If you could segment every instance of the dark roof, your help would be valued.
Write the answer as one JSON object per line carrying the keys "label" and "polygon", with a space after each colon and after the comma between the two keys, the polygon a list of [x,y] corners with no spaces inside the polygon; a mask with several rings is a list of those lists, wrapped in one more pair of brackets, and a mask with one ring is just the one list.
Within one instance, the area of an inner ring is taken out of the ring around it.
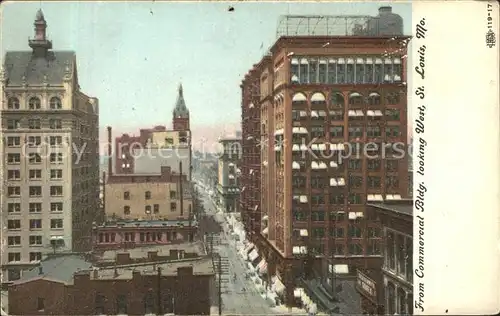
{"label": "dark roof", "polygon": [[53,84],[58,85],[62,84],[67,67],[71,72],[75,57],[75,52],[71,51],[48,51],[46,57],[34,57],[32,51],[8,51],[5,56],[4,67],[8,80],[6,85],[22,85],[24,82],[28,85],[39,85],[45,82],[49,84]]}
{"label": "dark roof", "polygon": [[175,107],[173,113],[174,117],[187,118],[189,118],[189,112],[186,105],[183,95],[183,91],[182,84],[180,84],[178,90],[178,95]]}
{"label": "dark roof", "polygon": [[[70,254],[66,255],[62,255],[55,257],[50,257],[40,262],[40,265],[28,271],[23,271],[21,279],[13,283],[20,283],[34,279],[41,278],[72,284],[73,280],[73,274],[79,270],[85,270],[89,269],[93,266],[79,255]],[[42,273],[41,275],[39,269],[41,267]]]}
{"label": "dark roof", "polygon": [[190,220],[166,220],[165,221],[159,220],[151,220],[147,221],[139,220],[132,220],[114,221],[108,222],[103,225],[97,227],[116,227],[120,226],[129,228],[134,227],[175,227],[181,224],[188,227],[190,222],[194,226],[198,224],[197,220],[188,221]]}
{"label": "dark roof", "polygon": [[401,214],[405,215],[409,215],[412,216],[413,214],[413,201],[411,200],[402,200],[397,202],[383,203],[368,203],[367,205],[375,207],[383,210],[390,211]]}

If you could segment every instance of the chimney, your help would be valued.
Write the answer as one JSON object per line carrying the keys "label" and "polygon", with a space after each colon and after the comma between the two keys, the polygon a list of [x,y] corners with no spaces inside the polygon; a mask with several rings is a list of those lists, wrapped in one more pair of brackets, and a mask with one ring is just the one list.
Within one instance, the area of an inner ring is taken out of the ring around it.
{"label": "chimney", "polygon": [[38,268],[38,275],[43,275],[43,268],[44,267],[40,266]]}
{"label": "chimney", "polygon": [[117,268],[115,266],[114,271],[114,278],[117,278],[119,276]]}
{"label": "chimney", "polygon": [[112,130],[111,126],[109,126],[107,127],[108,137],[108,174],[110,177],[113,173],[112,168],[113,161],[112,156]]}
{"label": "chimney", "polygon": [[98,270],[99,269],[95,268],[93,270],[93,279],[98,279]]}

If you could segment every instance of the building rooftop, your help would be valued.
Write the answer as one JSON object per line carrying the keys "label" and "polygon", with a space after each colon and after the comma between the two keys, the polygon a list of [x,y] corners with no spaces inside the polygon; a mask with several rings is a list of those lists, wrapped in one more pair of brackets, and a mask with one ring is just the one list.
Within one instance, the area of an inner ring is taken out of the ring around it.
{"label": "building rooftop", "polygon": [[383,210],[390,211],[401,214],[405,215],[409,215],[412,216],[413,214],[413,200],[409,199],[404,199],[406,200],[402,200],[391,202],[387,201],[383,203],[368,203],[367,205],[375,207]]}
{"label": "building rooftop", "polygon": [[117,255],[121,253],[128,253],[131,259],[140,259],[148,257],[148,253],[152,252],[156,252],[158,256],[167,256],[171,250],[181,250],[187,253],[196,253],[200,255],[205,255],[205,250],[201,242],[193,242],[191,243],[172,244],[166,245],[156,246],[142,247],[138,247],[125,250],[120,249],[116,250],[108,250],[104,251],[102,255],[98,257],[102,260],[115,260]]}
{"label": "building rooftop", "polygon": [[184,226],[190,226],[188,225],[194,226],[199,225],[197,221],[193,219],[192,221],[186,220],[151,220],[147,221],[141,220],[128,220],[110,221],[106,222],[102,225],[97,226],[97,228],[110,228],[114,227],[133,228],[143,228],[166,227],[175,227],[183,225]]}
{"label": "building rooftop", "polygon": [[82,257],[77,255],[63,255],[65,256],[50,257],[40,262],[40,266],[23,273],[21,279],[13,282],[13,284],[18,284],[41,279],[44,279],[67,284],[74,284],[74,274],[79,273],[90,274],[90,279],[109,280],[115,279],[118,280],[124,280],[131,279],[134,272],[138,272],[143,275],[157,274],[157,268],[161,268],[163,276],[168,276],[177,275],[177,268],[189,267],[193,267],[193,274],[204,275],[215,273],[214,272],[211,258],[207,257],[180,260],[161,263],[148,263],[125,265],[106,268],[100,268],[94,269],[91,264]]}

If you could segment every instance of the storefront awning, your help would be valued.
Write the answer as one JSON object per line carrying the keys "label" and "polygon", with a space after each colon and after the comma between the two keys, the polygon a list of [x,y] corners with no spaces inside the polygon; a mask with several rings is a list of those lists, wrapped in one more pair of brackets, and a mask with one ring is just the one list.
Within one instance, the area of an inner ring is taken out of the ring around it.
{"label": "storefront awning", "polygon": [[282,295],[285,290],[286,289],[284,285],[279,278],[275,277],[274,277],[273,281],[272,288],[275,292]]}
{"label": "storefront awning", "polygon": [[249,261],[253,262],[254,261],[259,257],[259,255],[256,249],[254,248],[248,255],[248,257]]}

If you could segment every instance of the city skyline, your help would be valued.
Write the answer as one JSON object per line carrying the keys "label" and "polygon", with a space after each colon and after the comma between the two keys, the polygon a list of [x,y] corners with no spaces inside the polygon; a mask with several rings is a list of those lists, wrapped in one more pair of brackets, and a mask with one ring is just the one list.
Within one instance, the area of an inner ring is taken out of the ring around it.
{"label": "city skyline", "polygon": [[[185,91],[186,102],[191,114],[194,149],[202,142],[215,143],[220,135],[230,135],[240,128],[240,84],[249,65],[257,63],[276,39],[276,27],[279,16],[290,14],[329,14],[376,15],[379,3],[243,3],[239,2],[203,3],[168,3],[164,2],[142,3],[83,3],[18,2],[4,4],[2,8],[3,27],[1,31],[2,39],[1,46],[2,60],[7,50],[29,50],[26,39],[32,36],[34,14],[41,6],[48,24],[47,35],[53,42],[54,50],[71,50],[76,51],[80,86],[84,90],[100,99],[100,134],[101,150],[105,145],[105,126],[113,126],[116,136],[124,133],[135,134],[141,128],[147,128],[157,125],[165,125],[170,128],[170,118],[174,106],[178,84],[182,81]],[[411,34],[411,4],[393,3],[393,11],[404,18],[404,34]],[[258,5],[259,16],[252,15]],[[178,31],[184,20],[186,27]],[[123,16],[116,22],[112,21],[118,16]],[[138,83],[134,78],[140,78],[143,83]],[[235,11],[227,11],[231,5]],[[231,67],[227,67],[229,59]]]}

